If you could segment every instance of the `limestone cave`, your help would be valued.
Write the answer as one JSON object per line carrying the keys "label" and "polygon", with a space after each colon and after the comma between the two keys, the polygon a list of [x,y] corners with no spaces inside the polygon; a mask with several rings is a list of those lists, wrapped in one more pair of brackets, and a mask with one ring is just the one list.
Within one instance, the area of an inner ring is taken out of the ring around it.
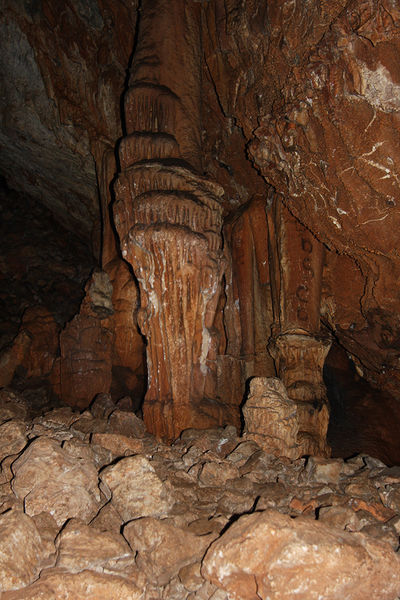
{"label": "limestone cave", "polygon": [[400,600],[400,209],[400,2],[389,0],[2,0],[0,18],[0,112],[0,599],[11,600]]}

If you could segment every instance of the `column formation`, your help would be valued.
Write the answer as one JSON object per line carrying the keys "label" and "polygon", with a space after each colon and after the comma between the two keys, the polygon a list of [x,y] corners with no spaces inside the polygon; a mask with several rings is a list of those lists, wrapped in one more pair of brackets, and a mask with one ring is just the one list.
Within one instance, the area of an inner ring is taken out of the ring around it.
{"label": "column formation", "polygon": [[125,99],[126,136],[121,142],[119,151],[121,170],[115,188],[114,217],[123,256],[132,266],[140,287],[141,305],[138,317],[139,327],[147,342],[148,387],[143,407],[144,420],[149,431],[166,440],[173,440],[187,427],[210,427],[223,424],[222,408],[212,399],[203,398],[206,382],[215,369],[210,368],[216,345],[213,332],[213,323],[220,293],[224,266],[222,254],[222,210],[219,201],[224,189],[198,173],[201,157],[199,153],[200,125],[200,90],[196,78],[200,81],[199,23],[193,2],[159,0],[150,2],[143,14],[129,85]]}
{"label": "column formation", "polygon": [[273,284],[274,313],[274,330],[269,349],[275,361],[277,372],[285,385],[290,399],[296,401],[299,426],[297,439],[300,453],[325,456],[329,456],[330,452],[326,439],[329,417],[329,412],[325,386],[323,380],[323,366],[331,344],[330,338],[320,333],[320,304],[324,250],[322,244],[294,218],[283,204],[275,201],[268,215],[271,250],[271,268]]}

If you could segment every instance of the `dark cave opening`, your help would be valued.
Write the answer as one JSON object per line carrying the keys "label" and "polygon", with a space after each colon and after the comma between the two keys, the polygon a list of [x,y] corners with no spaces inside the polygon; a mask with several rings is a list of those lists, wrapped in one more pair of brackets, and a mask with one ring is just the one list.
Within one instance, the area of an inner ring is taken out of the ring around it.
{"label": "dark cave opening", "polygon": [[324,365],[324,377],[330,408],[330,419],[328,431],[328,442],[332,449],[332,456],[347,458],[360,453],[366,454],[379,459],[389,466],[400,464],[400,409],[398,401],[387,391],[374,388],[368,381],[359,375],[354,363],[343,347],[334,342]]}

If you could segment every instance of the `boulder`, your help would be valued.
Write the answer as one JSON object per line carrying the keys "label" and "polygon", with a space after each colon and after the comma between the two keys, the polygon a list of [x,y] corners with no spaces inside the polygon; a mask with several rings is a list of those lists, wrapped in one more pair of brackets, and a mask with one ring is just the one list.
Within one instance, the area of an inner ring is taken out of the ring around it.
{"label": "boulder", "polygon": [[100,492],[98,486],[98,475],[94,463],[73,457],[61,448],[55,440],[43,436],[33,441],[20,457],[13,463],[12,468],[14,475],[12,482],[12,489],[17,498],[24,499],[25,512],[31,516],[38,514],[44,511],[50,513],[54,518],[59,526],[63,525],[68,518],[78,517],[85,521],[92,519],[99,510]]}
{"label": "boulder", "polygon": [[204,577],[228,592],[230,598],[237,600],[253,600],[258,597],[273,600],[307,600],[347,598],[354,600],[364,600],[368,598],[378,598],[382,600],[392,600],[400,594],[400,559],[390,546],[359,533],[340,532],[316,521],[300,517],[295,519],[271,510],[240,517],[209,549],[203,562],[202,573]]}

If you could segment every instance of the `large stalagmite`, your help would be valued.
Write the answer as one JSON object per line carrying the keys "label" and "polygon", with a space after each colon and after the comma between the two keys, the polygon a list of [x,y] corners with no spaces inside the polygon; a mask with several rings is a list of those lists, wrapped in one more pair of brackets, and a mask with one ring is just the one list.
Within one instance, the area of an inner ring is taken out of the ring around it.
{"label": "large stalagmite", "polygon": [[187,427],[205,427],[222,423],[224,416],[221,408],[211,399],[204,398],[207,378],[213,371],[209,366],[209,359],[215,358],[216,344],[212,327],[218,302],[224,267],[221,248],[222,209],[218,201],[223,192],[222,188],[199,174],[201,166],[200,141],[200,33],[199,12],[195,6],[178,2],[160,2],[145,2],[128,90],[125,97],[125,117],[127,133],[120,146],[121,172],[116,187],[115,221],[121,242],[122,254],[132,265],[140,287],[141,305],[138,320],[141,331],[147,340],[148,388],[143,408],[144,419],[149,430],[160,437],[171,440]]}

